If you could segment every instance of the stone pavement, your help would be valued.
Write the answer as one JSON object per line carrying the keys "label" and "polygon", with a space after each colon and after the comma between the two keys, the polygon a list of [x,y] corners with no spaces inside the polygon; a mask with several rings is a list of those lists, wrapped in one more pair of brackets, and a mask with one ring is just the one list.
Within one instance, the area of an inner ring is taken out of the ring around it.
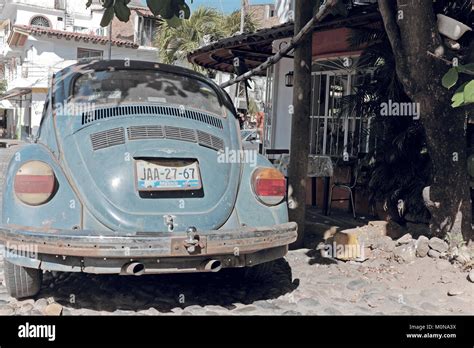
{"label": "stone pavement", "polygon": [[[363,262],[345,262],[330,258],[321,257],[320,251],[315,248],[318,237],[316,233],[311,236],[311,248],[290,251],[286,259],[277,261],[272,275],[262,284],[244,283],[233,269],[209,274],[195,274],[135,276],[96,275],[73,273],[45,273],[42,291],[33,299],[18,301],[7,295],[3,277],[3,262],[0,262],[0,315],[89,315],[93,314],[108,315],[286,315],[326,315],[349,314],[365,315],[420,314],[474,314],[474,284],[466,279],[468,272],[444,259],[427,257],[414,259],[409,262],[397,262],[391,253],[379,253]],[[5,162],[15,152],[11,149],[0,149],[0,168],[5,168]]]}

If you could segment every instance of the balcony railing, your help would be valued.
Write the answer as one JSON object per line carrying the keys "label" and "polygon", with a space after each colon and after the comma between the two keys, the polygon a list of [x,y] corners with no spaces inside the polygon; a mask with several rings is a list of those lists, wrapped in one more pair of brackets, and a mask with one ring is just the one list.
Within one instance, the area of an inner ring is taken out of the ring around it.
{"label": "balcony railing", "polygon": [[49,71],[49,67],[44,65],[38,65],[30,63],[24,63],[22,66],[22,78],[35,79],[40,79],[44,77],[48,77]]}
{"label": "balcony railing", "polygon": [[[29,62],[25,62],[21,65],[19,77],[17,74],[16,78],[20,77],[22,80],[27,80],[28,84],[45,87],[49,86],[49,80],[52,74],[52,70],[50,66],[36,64]],[[11,80],[9,84],[11,83],[15,86],[15,80]],[[24,85],[24,81],[20,83]]]}

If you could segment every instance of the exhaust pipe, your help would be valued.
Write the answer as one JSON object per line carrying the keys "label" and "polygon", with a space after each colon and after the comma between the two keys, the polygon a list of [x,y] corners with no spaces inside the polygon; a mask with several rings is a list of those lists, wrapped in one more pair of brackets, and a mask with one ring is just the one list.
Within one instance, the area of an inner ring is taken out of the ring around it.
{"label": "exhaust pipe", "polygon": [[134,275],[138,276],[144,274],[145,270],[145,266],[141,263],[136,262],[132,262],[130,263],[125,265],[124,268],[124,273],[130,275]]}
{"label": "exhaust pipe", "polygon": [[203,271],[210,272],[217,272],[221,270],[222,269],[222,265],[220,261],[218,260],[206,260],[202,265],[202,267]]}

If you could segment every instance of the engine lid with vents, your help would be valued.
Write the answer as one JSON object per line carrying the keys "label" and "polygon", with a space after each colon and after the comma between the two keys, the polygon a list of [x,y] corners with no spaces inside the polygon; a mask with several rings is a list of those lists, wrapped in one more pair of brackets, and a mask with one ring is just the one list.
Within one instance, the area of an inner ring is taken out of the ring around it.
{"label": "engine lid with vents", "polygon": [[[110,229],[120,231],[143,231],[152,232],[167,231],[166,217],[173,216],[174,231],[185,231],[187,227],[194,226],[199,229],[216,229],[223,225],[232,213],[239,186],[241,163],[222,163],[218,161],[219,151],[225,150],[239,150],[237,123],[233,118],[220,118],[222,127],[213,121],[203,122],[204,119],[161,115],[134,114],[126,116],[95,119],[83,125],[84,118],[77,117],[72,120],[67,117],[57,119],[57,128],[62,151],[63,166],[87,208],[97,220]],[[160,192],[146,195],[138,191],[135,184],[135,162],[139,159],[195,159],[199,164],[203,190]],[[80,125],[79,130],[68,134],[67,130]]]}
{"label": "engine lid with vents", "polygon": [[158,118],[179,118],[197,121],[221,129],[223,128],[223,121],[222,117],[206,112],[189,108],[181,108],[177,106],[163,105],[141,105],[127,104],[108,107],[95,108],[92,110],[87,110],[81,113],[81,125],[84,126],[99,121],[108,119],[125,117],[130,116],[152,116]]}

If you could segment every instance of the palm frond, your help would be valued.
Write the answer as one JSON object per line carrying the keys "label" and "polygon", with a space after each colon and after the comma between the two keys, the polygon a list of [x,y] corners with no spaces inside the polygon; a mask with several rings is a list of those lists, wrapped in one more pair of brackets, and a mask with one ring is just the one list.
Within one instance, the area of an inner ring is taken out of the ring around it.
{"label": "palm frond", "polygon": [[[171,26],[168,22],[163,21],[158,31],[154,41],[156,46],[159,50],[160,59],[163,63],[172,64],[185,61],[188,53],[197,49],[207,41],[214,41],[231,36],[240,29],[240,13],[236,12],[229,15],[224,15],[211,8],[200,7],[193,11],[189,19],[183,19],[175,26]],[[245,18],[245,32],[256,31],[257,24],[251,14],[247,14]],[[195,70],[201,68],[194,66]]]}

